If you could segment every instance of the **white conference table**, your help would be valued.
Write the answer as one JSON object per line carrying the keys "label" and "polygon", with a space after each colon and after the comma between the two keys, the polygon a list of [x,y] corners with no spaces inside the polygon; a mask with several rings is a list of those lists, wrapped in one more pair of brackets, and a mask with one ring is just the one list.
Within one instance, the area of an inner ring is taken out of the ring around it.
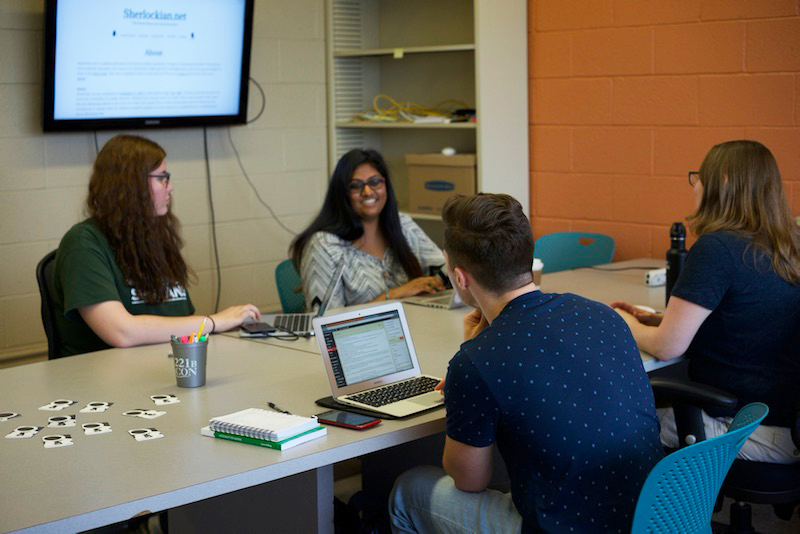
{"label": "white conference table", "polygon": [[[212,417],[251,407],[264,407],[270,401],[296,414],[309,415],[323,411],[313,400],[331,394],[315,340],[251,342],[228,336],[212,336],[209,347],[208,379],[205,387],[190,389],[176,387],[168,344],[109,350],[0,370],[0,411],[20,412],[22,416],[0,423],[0,433],[4,436],[20,425],[44,426],[51,415],[77,415],[78,426],[63,430],[46,427],[31,439],[0,439],[0,532],[31,528],[45,532],[79,531],[123,521],[141,512],[170,509],[170,527],[175,533],[210,526],[206,521],[219,508],[252,514],[245,524],[304,531],[333,532],[333,464],[439,434],[444,430],[444,410],[440,409],[402,421],[389,421],[362,433],[328,426],[328,435],[286,451],[277,451],[199,436],[199,430]],[[573,292],[604,302],[624,300],[661,309],[665,288],[645,288],[641,270],[612,272],[583,269],[544,275],[543,291]],[[461,340],[464,309],[449,311],[409,305],[405,307],[423,372],[444,377],[448,362]],[[182,402],[159,408],[168,414],[153,420],[124,417],[121,412],[136,408],[156,408],[148,396],[169,393],[177,395]],[[68,448],[44,449],[41,436],[69,432],[76,443]],[[126,430],[149,426],[164,432],[164,439],[136,443]],[[83,435],[80,423],[109,421],[114,432],[95,436]],[[78,403],[62,412],[43,412],[37,408],[56,399],[74,399]],[[91,401],[110,401],[115,404],[104,414],[82,414],[77,411]],[[617,263],[613,267],[652,264],[656,259]],[[643,354],[645,370],[659,366]]]}
{"label": "white conference table", "polygon": [[[0,439],[0,532],[35,527],[44,532],[74,532],[123,521],[143,511],[171,509],[304,473],[307,477],[293,485],[290,480],[278,494],[295,495],[288,503],[262,502],[261,521],[275,522],[280,511],[292,508],[302,530],[332,531],[333,495],[332,464],[441,432],[444,428],[443,409],[404,421],[388,421],[363,433],[329,427],[327,436],[282,452],[200,436],[199,430],[212,417],[251,407],[265,407],[269,400],[296,414],[311,415],[323,411],[313,400],[331,393],[320,359],[311,354],[263,344],[248,343],[226,336],[211,336],[206,386],[192,389],[177,387],[167,344],[103,351],[0,370],[1,411],[19,412],[22,416],[0,423],[0,432],[4,436],[20,425],[44,426],[51,415],[77,415],[78,426],[65,429],[45,428],[30,439]],[[126,433],[131,428],[153,427],[164,433],[164,439],[138,442]],[[44,449],[41,436],[70,433],[75,443],[71,447]],[[138,408],[156,408],[168,414],[150,421],[120,415],[123,411]],[[110,422],[112,433],[92,436],[82,435],[81,422]],[[77,411],[91,401],[113,401],[111,409],[103,414],[84,414]],[[46,412],[37,409],[55,399],[75,400],[79,403],[61,412]],[[181,403],[157,408],[148,396],[169,393],[177,395]],[[448,356],[428,361],[430,371],[443,374]]]}
{"label": "white conference table", "polygon": [[[665,286],[649,287],[644,284],[645,267],[665,267],[665,261],[645,258],[624,261],[606,265],[547,274],[542,277],[541,290],[545,292],[572,293],[607,304],[617,301],[625,301],[635,304],[648,306],[659,311],[663,310],[665,303]],[[427,354],[454,353],[463,340],[463,318],[472,308],[463,307],[447,311],[406,304],[404,308],[408,317],[415,347],[420,356],[420,361],[425,362]],[[318,342],[312,337],[285,342],[279,338],[245,338],[256,343],[264,343],[319,355]],[[676,363],[678,359],[667,362],[660,361],[645,352],[641,352],[644,367],[647,372]],[[342,310],[331,310],[330,315]],[[235,337],[239,334],[229,333]],[[432,371],[422,370],[428,374]]]}

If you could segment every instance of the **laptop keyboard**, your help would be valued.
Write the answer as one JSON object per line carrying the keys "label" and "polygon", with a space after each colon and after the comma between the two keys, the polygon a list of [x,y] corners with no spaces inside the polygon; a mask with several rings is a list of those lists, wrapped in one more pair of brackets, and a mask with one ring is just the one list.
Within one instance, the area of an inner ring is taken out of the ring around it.
{"label": "laptop keyboard", "polygon": [[348,396],[347,398],[353,401],[377,407],[383,406],[398,401],[424,394],[433,391],[435,386],[439,383],[438,379],[423,376],[397,383],[358,394]]}
{"label": "laptop keyboard", "polygon": [[292,332],[305,332],[310,330],[310,316],[306,314],[286,314],[274,316],[274,325],[280,329],[288,330]]}

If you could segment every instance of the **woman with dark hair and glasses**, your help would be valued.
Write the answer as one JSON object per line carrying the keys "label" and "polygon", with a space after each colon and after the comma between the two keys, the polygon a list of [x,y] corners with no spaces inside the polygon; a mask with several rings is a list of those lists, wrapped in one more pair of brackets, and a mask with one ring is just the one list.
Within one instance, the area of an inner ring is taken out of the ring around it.
{"label": "woman with dark hair and glasses", "polygon": [[445,263],[442,252],[408,215],[399,214],[387,167],[381,155],[374,150],[353,149],[340,158],[333,173],[321,211],[307,229],[295,238],[290,247],[290,253],[295,266],[301,274],[307,310],[318,307],[330,282],[336,265],[341,261],[345,262],[342,280],[331,297],[329,308],[405,297],[444,290],[442,279],[438,276],[428,276],[431,267],[439,267]]}
{"label": "woman with dark hair and glasses", "polygon": [[[756,141],[731,141],[714,146],[707,154],[698,172],[689,172],[689,182],[694,191],[696,210],[687,220],[698,239],[690,250],[663,315],[644,312],[626,303],[612,304],[629,325],[640,348],[661,360],[669,360],[685,353],[689,360],[689,375],[692,380],[725,390],[738,397],[739,406],[729,412],[722,411],[703,414],[707,438],[727,432],[727,423],[738,408],[754,401],[764,402],[771,408],[768,417],[742,448],[740,455],[751,460],[781,463],[800,462],[800,455],[792,442],[789,428],[794,422],[794,406],[800,381],[800,230],[793,220],[785,198],[780,174],[774,157],[766,147]],[[678,446],[672,409],[662,413],[662,442],[669,446]]]}
{"label": "woman with dark hair and glasses", "polygon": [[[96,158],[89,184],[86,208],[89,218],[73,226],[62,239],[55,260],[53,287],[53,299],[56,312],[56,326],[64,356],[115,347],[122,347],[169,341],[171,335],[185,336],[199,330],[205,316],[194,316],[194,308],[186,288],[192,273],[181,256],[182,241],[179,235],[179,222],[171,210],[171,193],[173,189],[166,163],[166,153],[158,144],[139,136],[117,135],[106,143]],[[238,326],[247,318],[260,319],[259,310],[250,304],[228,308],[209,317],[204,331],[210,333],[224,331]]]}

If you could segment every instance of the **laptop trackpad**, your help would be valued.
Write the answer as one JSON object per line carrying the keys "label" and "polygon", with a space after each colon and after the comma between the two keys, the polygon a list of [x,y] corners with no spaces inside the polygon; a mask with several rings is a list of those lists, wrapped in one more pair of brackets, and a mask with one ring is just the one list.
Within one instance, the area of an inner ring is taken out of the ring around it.
{"label": "laptop trackpad", "polygon": [[423,406],[433,406],[443,403],[443,396],[440,391],[433,391],[419,396],[407,399],[410,402]]}

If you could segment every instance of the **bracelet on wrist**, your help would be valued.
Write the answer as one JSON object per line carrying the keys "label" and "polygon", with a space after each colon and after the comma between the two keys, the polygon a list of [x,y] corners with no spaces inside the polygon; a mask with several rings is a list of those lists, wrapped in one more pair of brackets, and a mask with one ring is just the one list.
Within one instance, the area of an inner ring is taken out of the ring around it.
{"label": "bracelet on wrist", "polygon": [[209,333],[214,333],[216,329],[215,321],[213,319],[210,315],[205,316],[211,321],[212,325],[211,332]]}

